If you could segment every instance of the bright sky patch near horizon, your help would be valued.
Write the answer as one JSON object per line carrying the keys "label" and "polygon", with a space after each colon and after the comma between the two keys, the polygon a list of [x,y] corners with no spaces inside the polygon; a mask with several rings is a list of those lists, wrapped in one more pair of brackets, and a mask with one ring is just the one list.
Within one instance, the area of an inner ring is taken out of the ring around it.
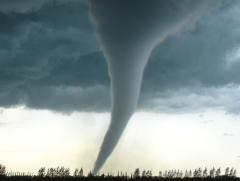
{"label": "bright sky patch near horizon", "polygon": [[[138,112],[134,114],[118,146],[100,173],[114,172],[116,175],[118,170],[129,173],[134,171],[136,168],[152,170],[154,175],[158,175],[158,172],[173,169],[179,169],[183,171],[200,167],[204,168],[221,167],[222,170],[228,167],[234,167],[238,160],[237,155],[240,147],[237,143],[240,137],[238,129],[240,125],[239,120],[231,115],[226,115],[222,110],[209,110],[201,114],[193,113],[180,115],[176,114],[159,114],[148,112]],[[83,167],[85,174],[91,170],[97,153],[105,132],[109,123],[109,113],[74,113],[70,116],[53,113],[49,111],[28,110],[23,107],[7,109],[1,115],[0,137],[6,139],[1,139],[0,159],[6,166],[8,171],[31,172],[36,174],[39,168],[43,166],[47,168],[61,166],[70,167],[71,175],[76,168]]]}
{"label": "bright sky patch near horizon", "polygon": [[[85,174],[91,170],[97,156],[100,146],[109,124],[111,104],[110,97],[110,81],[106,62],[94,33],[94,28],[90,20],[87,4],[83,1],[61,0],[50,3],[44,0],[37,0],[29,2],[9,1],[0,0],[0,19],[6,20],[0,22],[0,144],[0,164],[6,165],[7,171],[20,171],[37,173],[38,169],[43,166],[47,168],[61,166],[70,167],[72,175],[75,168],[83,167]],[[240,64],[239,48],[240,44],[240,6],[239,1],[231,1],[216,9],[205,13],[195,22],[182,31],[168,37],[160,44],[156,46],[152,52],[144,73],[137,111],[131,119],[121,139],[113,153],[100,172],[114,172],[116,175],[118,170],[130,173],[136,168],[152,170],[154,175],[158,175],[158,171],[181,169],[184,173],[186,169],[221,167],[223,174],[226,167],[235,167],[239,160],[240,150],[239,142],[240,78],[239,74]],[[240,169],[238,164],[237,171],[239,176]]]}

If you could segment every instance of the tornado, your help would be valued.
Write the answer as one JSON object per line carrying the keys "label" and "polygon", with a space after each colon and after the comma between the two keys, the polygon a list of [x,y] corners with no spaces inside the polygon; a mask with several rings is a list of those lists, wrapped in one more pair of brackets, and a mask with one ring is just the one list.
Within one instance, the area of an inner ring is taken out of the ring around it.
{"label": "tornado", "polygon": [[136,108],[140,92],[144,69],[146,65],[152,50],[155,46],[163,41],[167,37],[184,30],[189,31],[194,28],[194,24],[204,12],[214,9],[222,4],[222,0],[203,0],[199,1],[185,0],[87,0],[89,7],[89,14],[95,27],[95,33],[98,39],[108,66],[108,71],[111,82],[111,91],[110,93],[112,102],[111,117],[111,121],[107,132],[102,143],[100,150],[93,169],[95,175],[102,167],[115,148],[129,121]]}

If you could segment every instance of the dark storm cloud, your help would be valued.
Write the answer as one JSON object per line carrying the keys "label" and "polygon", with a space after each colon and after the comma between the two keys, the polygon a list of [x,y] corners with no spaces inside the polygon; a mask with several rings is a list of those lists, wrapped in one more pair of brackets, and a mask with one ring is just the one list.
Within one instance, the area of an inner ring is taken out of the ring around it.
{"label": "dark storm cloud", "polygon": [[55,111],[59,111],[68,114],[74,111],[105,111],[110,109],[109,84],[110,81],[107,72],[107,66],[101,52],[84,55],[77,59],[60,59],[58,63],[51,70],[50,74],[39,79],[31,81],[19,86],[8,94],[4,96],[0,97],[0,106],[9,107],[13,105],[22,104],[35,109],[49,109]]}
{"label": "dark storm cloud", "polygon": [[[231,113],[239,114],[239,97],[236,92],[229,93],[238,87],[240,82],[239,70],[240,66],[240,37],[239,26],[240,22],[239,18],[239,5],[234,2],[222,7],[216,11],[207,13],[196,23],[195,28],[191,31],[186,31],[173,36],[168,37],[164,42],[155,47],[148,62],[143,79],[142,90],[140,98],[139,106],[147,105],[149,100],[159,98],[164,102],[166,108],[174,108],[195,107],[196,101],[188,99],[184,99],[180,100],[175,98],[184,98],[193,96],[200,103],[199,107],[204,106],[221,106],[227,103],[226,110]],[[225,86],[229,88],[228,95],[232,95],[231,101],[223,97],[220,99],[224,102],[218,100],[220,96],[226,96]],[[208,103],[203,103],[205,98]],[[234,94],[235,99],[232,98]],[[152,106],[157,106],[153,104]]]}
{"label": "dark storm cloud", "polygon": [[[65,3],[69,1],[77,1],[77,0],[20,0],[22,1],[16,0],[10,0],[8,1],[4,0],[0,0],[0,12],[8,13],[10,12],[23,13],[27,13],[31,12],[36,11],[46,4],[50,3],[53,4],[60,4]],[[78,0],[78,3],[79,2],[83,0]]]}
{"label": "dark storm cloud", "polygon": [[48,6],[38,11],[26,14],[20,14],[14,13],[6,14],[0,13],[1,24],[0,33],[0,54],[1,58],[0,63],[0,82],[1,86],[0,91],[0,95],[6,95],[18,86],[26,84],[33,80],[38,80],[50,75],[52,69],[57,66],[58,67],[61,59],[79,59],[80,56],[95,51],[99,50],[97,41],[94,36],[94,30],[88,16],[88,8],[85,3],[68,2],[70,3]]}
{"label": "dark storm cloud", "polygon": [[238,12],[239,8],[225,8],[218,11],[209,13],[202,17],[201,21],[198,23],[193,31],[184,32],[178,36],[173,36],[166,39],[165,41],[155,48],[150,59],[149,63],[146,68],[144,81],[143,83],[147,87],[143,87],[143,91],[149,87],[153,92],[162,89],[178,89],[185,86],[196,84],[200,84],[205,87],[217,86],[216,87],[224,86],[228,84],[234,84],[238,85],[240,82],[239,72],[240,64],[239,60],[240,56],[239,52],[237,57],[233,57],[240,49],[240,40],[239,27],[240,21],[238,17],[239,13]]}
{"label": "dark storm cloud", "polygon": [[0,0],[0,11],[5,13],[10,12],[16,12],[27,13],[27,12],[36,10],[42,7],[48,0],[20,0],[22,1],[16,0],[7,1],[3,0]]}
{"label": "dark storm cloud", "polygon": [[34,82],[32,83],[36,85],[53,86],[71,86],[88,87],[92,87],[96,85],[102,85],[106,87],[108,87],[110,83],[110,80],[107,71],[107,65],[104,58],[102,53],[100,52],[93,52],[95,53],[91,53],[84,55],[77,59],[69,58],[64,59],[60,59],[59,64],[57,64],[53,69],[52,67],[51,73],[50,75],[45,77],[40,80]]}
{"label": "dark storm cloud", "polygon": [[109,97],[109,90],[102,86],[96,86],[87,88],[65,87],[67,88],[59,87],[47,87],[32,87],[26,91],[26,96],[23,101],[27,106],[31,108],[42,109],[48,109],[68,114],[72,113],[73,110],[78,111],[92,112],[93,111],[100,111],[102,112],[107,110],[110,106],[110,98],[106,99]]}
{"label": "dark storm cloud", "polygon": [[[94,30],[88,14],[88,7],[84,2],[66,1],[46,3],[46,1],[31,1],[32,4],[27,1],[10,1],[1,0],[0,6],[0,106],[7,107],[23,104],[36,109],[47,109],[69,113],[75,110],[79,110],[110,111],[110,100],[109,96],[110,86],[106,61],[100,51],[98,42],[94,35]],[[144,72],[142,87],[138,108],[140,110],[175,112],[188,111],[192,108],[201,108],[213,106],[225,106],[225,110],[232,114],[238,114],[240,107],[238,92],[233,90],[240,84],[239,70],[240,66],[240,48],[239,15],[240,9],[238,1],[232,1],[217,10],[205,14],[201,19],[184,31],[169,37],[154,49]],[[56,89],[63,94],[55,94]],[[227,85],[229,90],[224,90]],[[73,91],[82,90],[77,93]],[[98,99],[94,95],[99,95]]]}

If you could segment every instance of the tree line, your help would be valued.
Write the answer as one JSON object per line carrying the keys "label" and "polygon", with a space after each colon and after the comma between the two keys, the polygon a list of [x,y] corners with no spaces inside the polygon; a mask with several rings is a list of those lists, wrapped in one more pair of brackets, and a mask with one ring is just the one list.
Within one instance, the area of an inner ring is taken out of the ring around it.
{"label": "tree line", "polygon": [[133,173],[134,174],[127,175],[127,173],[118,172],[116,176],[115,177],[112,173],[104,175],[104,174],[100,175],[99,173],[95,175],[90,171],[87,175],[84,175],[84,173],[83,168],[76,168],[73,174],[74,175],[70,175],[70,170],[71,169],[62,167],[52,168],[45,169],[45,167],[41,167],[38,171],[38,175],[31,175],[17,174],[16,176],[16,173],[11,175],[7,172],[6,173],[6,168],[4,165],[0,164],[0,176],[6,176],[10,177],[19,176],[26,176],[42,178],[71,178],[69,177],[76,178],[100,178],[111,179],[115,178],[130,179],[184,179],[189,178],[202,179],[209,178],[213,179],[222,178],[236,178],[237,173],[236,169],[227,167],[224,171],[224,172],[221,176],[221,168],[215,169],[214,167],[209,170],[209,173],[206,167],[205,167],[204,171],[200,168],[193,170],[195,171],[187,170],[186,170],[184,174],[181,170],[167,170],[163,172],[160,170],[158,176],[153,176],[153,175],[151,170],[144,170],[141,172],[139,168],[136,168]]}
{"label": "tree line", "polygon": [[[167,170],[163,173],[164,172],[160,171],[159,172],[158,178],[206,178],[208,177],[213,178],[217,178],[222,176],[229,177],[233,177],[235,178],[237,173],[236,169],[227,167],[225,170],[225,171],[224,175],[221,175],[221,168],[217,168],[219,169],[215,170],[214,166],[211,170],[210,168],[209,175],[206,166],[204,170],[203,170],[200,168],[196,169],[192,172],[191,170],[186,170],[184,174],[182,171],[176,170],[171,170],[167,171]],[[151,170],[142,170],[142,176],[138,167],[134,172],[133,177],[133,178],[148,177],[152,177],[152,173]]]}

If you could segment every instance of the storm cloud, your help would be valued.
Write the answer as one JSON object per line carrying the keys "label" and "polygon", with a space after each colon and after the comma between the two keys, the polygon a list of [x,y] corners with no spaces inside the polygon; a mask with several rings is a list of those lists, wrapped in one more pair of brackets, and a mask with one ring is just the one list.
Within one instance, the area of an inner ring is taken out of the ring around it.
{"label": "storm cloud", "polygon": [[[110,94],[110,80],[108,74],[107,65],[94,32],[94,27],[91,22],[88,12],[90,7],[83,1],[65,1],[61,3],[42,1],[33,1],[31,5],[26,1],[21,1],[21,8],[16,4],[9,4],[5,1],[0,1],[0,23],[0,107],[5,108],[22,105],[35,109],[45,109],[68,114],[74,111],[94,111],[98,112],[109,111],[111,107]],[[145,111],[167,112],[184,112],[211,107],[217,107],[222,106],[226,112],[233,114],[239,114],[240,103],[238,93],[240,80],[239,76],[240,60],[240,26],[239,13],[240,8],[239,1],[233,1],[203,15],[197,21],[181,31],[168,37],[152,51],[144,72],[143,80],[137,109]],[[180,95],[186,98],[181,100]]]}

